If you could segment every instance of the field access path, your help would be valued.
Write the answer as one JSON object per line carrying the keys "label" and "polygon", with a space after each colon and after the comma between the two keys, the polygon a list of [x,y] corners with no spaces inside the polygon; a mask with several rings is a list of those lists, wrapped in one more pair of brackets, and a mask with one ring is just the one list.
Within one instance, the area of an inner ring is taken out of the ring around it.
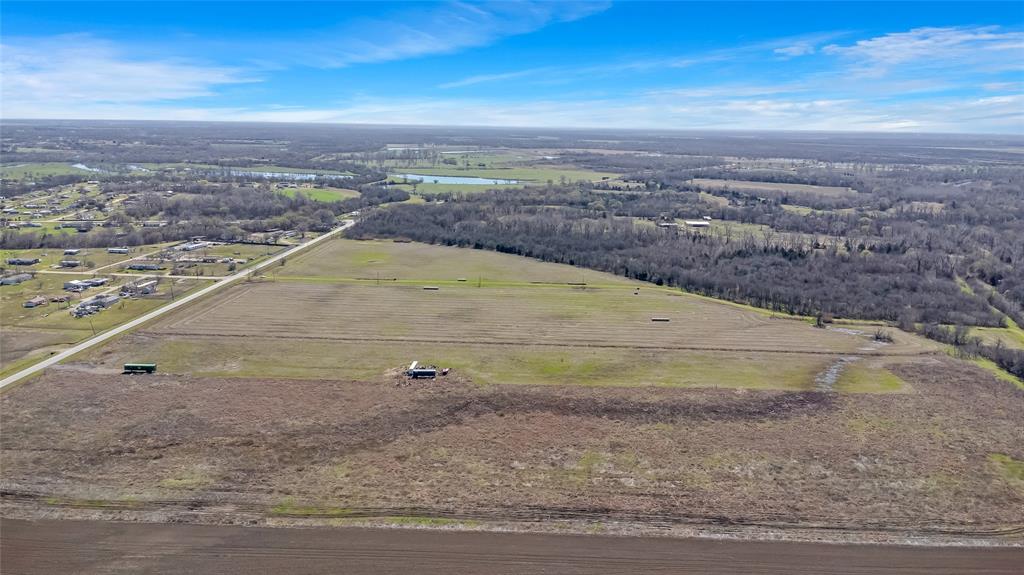
{"label": "field access path", "polygon": [[825,575],[851,574],[946,574],[981,573],[992,575],[1018,573],[1024,557],[1022,548],[927,547],[720,540],[441,531],[404,529],[332,528],[293,529],[212,525],[120,523],[98,521],[2,520],[0,543],[4,549],[0,571],[20,575],[56,573],[216,573],[225,575],[257,573],[358,574],[417,574],[486,573],[490,575],[546,573],[572,574],[587,573],[665,573]]}
{"label": "field access path", "polygon": [[172,302],[142,316],[113,328],[9,376],[0,381],[0,391],[22,379],[35,374],[51,366],[154,319],[244,279],[253,273],[295,254],[336,236],[355,223],[350,219],[340,226],[307,242],[296,246],[250,268],[246,268],[194,293]]}

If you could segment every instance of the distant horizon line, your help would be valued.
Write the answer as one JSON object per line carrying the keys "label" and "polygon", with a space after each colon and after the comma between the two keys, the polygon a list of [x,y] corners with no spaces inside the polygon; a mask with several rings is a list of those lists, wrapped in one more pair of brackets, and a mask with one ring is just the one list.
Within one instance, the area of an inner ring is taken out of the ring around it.
{"label": "distant horizon line", "polygon": [[249,125],[360,127],[367,128],[466,129],[515,130],[565,131],[588,132],[600,131],[613,132],[703,133],[741,133],[752,134],[761,133],[784,134],[857,134],[889,136],[980,136],[1024,139],[1024,133],[973,132],[909,131],[831,130],[797,129],[716,128],[648,128],[556,126],[550,126],[466,124],[402,124],[347,122],[305,122],[262,120],[197,120],[77,118],[0,118],[0,124],[11,122],[73,122],[118,123],[183,124],[226,124]]}

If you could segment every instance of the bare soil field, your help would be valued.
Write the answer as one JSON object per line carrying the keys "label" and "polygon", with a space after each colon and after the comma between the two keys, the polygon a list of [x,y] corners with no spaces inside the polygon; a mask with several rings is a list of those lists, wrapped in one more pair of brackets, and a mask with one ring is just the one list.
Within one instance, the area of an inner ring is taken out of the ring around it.
{"label": "bare soil field", "polygon": [[36,521],[4,520],[0,532],[0,543],[6,551],[0,559],[0,571],[22,575],[64,573],[215,573],[223,575],[265,573],[335,574],[343,564],[345,574],[406,575],[413,564],[417,574],[484,573],[491,575],[525,575],[534,573],[585,574],[684,573],[768,575],[836,575],[853,573],[956,575],[971,572],[992,575],[1017,574],[1024,554],[1021,549],[989,549],[767,542],[535,534],[479,533],[370,529],[284,529],[211,525],[145,525],[95,521]]}
{"label": "bare soil field", "polygon": [[427,382],[252,379],[106,375],[63,366],[0,398],[5,427],[0,442],[4,514],[8,516],[94,516],[100,513],[145,520],[259,523],[317,520],[334,525],[357,525],[375,518],[391,518],[399,524],[505,521],[580,524],[599,532],[609,524],[648,532],[680,525],[817,529],[834,539],[846,533],[947,536],[1021,543],[1024,482],[1015,471],[1024,459],[1024,392],[952,358],[932,357],[891,367],[912,389],[899,395],[738,390],[556,386],[481,386],[455,378]]}

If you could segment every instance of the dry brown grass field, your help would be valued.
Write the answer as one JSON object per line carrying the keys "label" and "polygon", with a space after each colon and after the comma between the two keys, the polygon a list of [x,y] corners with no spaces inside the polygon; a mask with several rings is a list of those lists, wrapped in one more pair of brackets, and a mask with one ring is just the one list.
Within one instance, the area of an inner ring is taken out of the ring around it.
{"label": "dry brown grass field", "polygon": [[857,394],[707,389],[478,385],[457,379],[401,385],[390,382],[103,375],[67,368],[53,371],[0,399],[6,422],[0,452],[7,515],[98,516],[161,521],[268,523],[315,521],[338,525],[373,523],[452,526],[507,521],[560,525],[567,529],[602,529],[607,522],[646,533],[683,525],[823,530],[818,536],[839,540],[847,533],[983,538],[996,542],[1020,541],[1024,483],[1012,470],[1024,456],[1024,414],[1017,408],[1024,393],[956,360],[935,357],[893,368],[913,391],[901,394]]}
{"label": "dry brown grass field", "polygon": [[[894,344],[874,343],[869,327],[817,329],[808,322],[573,268],[457,248],[338,240],[291,261],[266,278],[237,285],[54,369],[0,398],[5,430],[0,439],[0,485],[7,516],[109,517],[138,520],[283,524],[306,523],[481,527],[504,522],[580,531],[614,528],[646,534],[687,524],[715,529],[808,530],[828,539],[920,536],[1019,543],[1022,530],[1024,435],[1023,391],[945,353],[937,346],[896,330]],[[413,359],[454,368],[451,374],[432,381],[408,380],[399,371]],[[156,361],[161,373],[150,377],[119,375],[125,361]],[[376,285],[377,272],[398,279]],[[569,284],[585,272],[587,286]]]}

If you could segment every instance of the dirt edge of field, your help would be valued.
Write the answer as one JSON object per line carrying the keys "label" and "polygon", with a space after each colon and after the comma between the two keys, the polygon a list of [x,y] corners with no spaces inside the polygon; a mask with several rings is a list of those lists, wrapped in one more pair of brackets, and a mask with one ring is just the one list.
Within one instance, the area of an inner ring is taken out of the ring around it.
{"label": "dirt edge of field", "polygon": [[181,501],[175,504],[127,505],[122,502],[93,501],[86,505],[45,503],[44,497],[20,495],[5,491],[0,496],[0,518],[25,520],[102,521],[210,525],[226,525],[291,529],[318,528],[374,528],[451,531],[584,535],[602,535],[626,537],[700,538],[704,539],[825,543],[838,545],[857,544],[909,545],[931,547],[997,547],[1024,548],[1024,526],[1008,527],[1004,530],[981,533],[942,531],[885,531],[838,528],[824,525],[743,525],[724,520],[718,523],[709,517],[706,521],[680,521],[658,524],[633,520],[607,518],[575,519],[516,520],[471,513],[408,515],[409,510],[382,510],[362,516],[336,517],[313,517],[278,515],[267,509],[245,509],[232,505],[199,505],[195,502]]}

